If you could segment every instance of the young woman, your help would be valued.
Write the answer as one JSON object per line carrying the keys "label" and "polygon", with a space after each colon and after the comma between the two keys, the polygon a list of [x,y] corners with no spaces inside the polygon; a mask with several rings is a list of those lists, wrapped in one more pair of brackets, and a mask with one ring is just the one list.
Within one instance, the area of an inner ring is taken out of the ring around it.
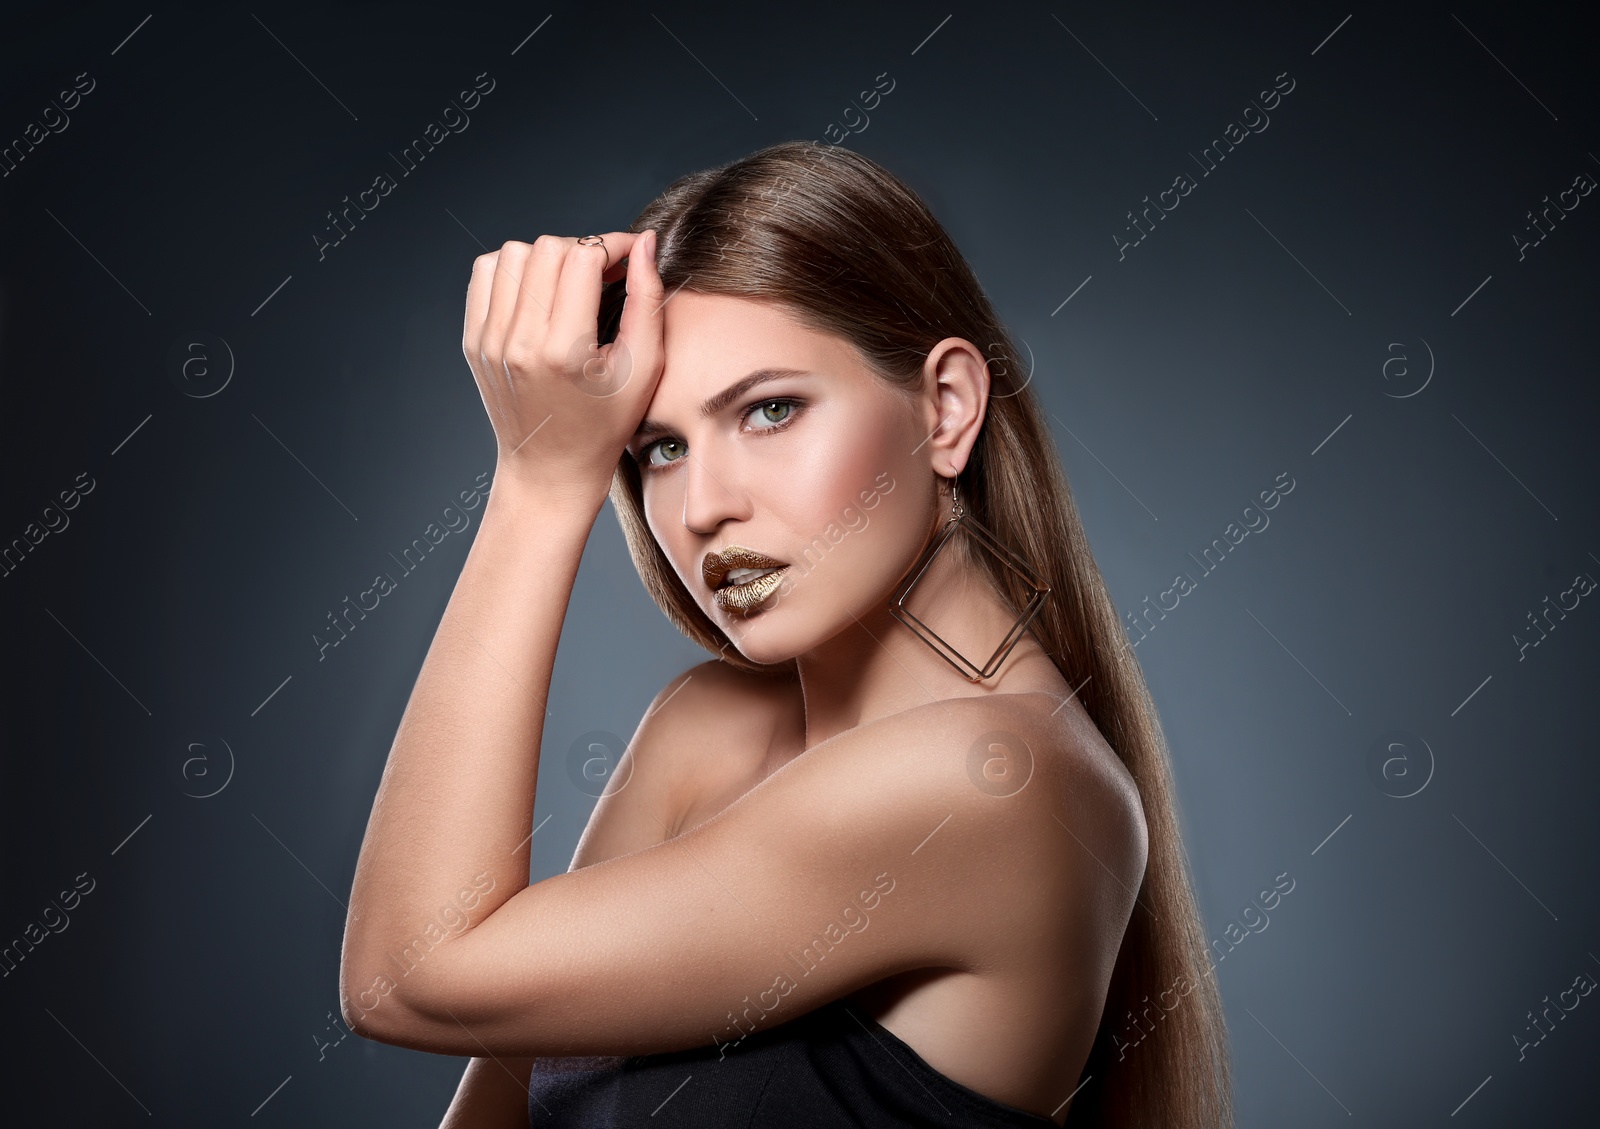
{"label": "young woman", "polygon": [[[846,149],[789,142],[674,183],[623,233],[511,243],[476,260],[467,296],[463,346],[499,440],[498,465],[485,515],[397,732],[358,861],[340,969],[345,1019],[366,1038],[471,1059],[445,1125],[944,1126],[1156,1125],[1194,1129],[1231,1123],[1225,1031],[1180,843],[1164,743],[1141,673],[1096,566],[1017,354],[966,262],[918,196],[875,163]],[[653,701],[595,808],[568,873],[527,884],[536,779],[552,666],[580,554],[608,491],[646,588],[676,626],[716,656],[675,678]]]}

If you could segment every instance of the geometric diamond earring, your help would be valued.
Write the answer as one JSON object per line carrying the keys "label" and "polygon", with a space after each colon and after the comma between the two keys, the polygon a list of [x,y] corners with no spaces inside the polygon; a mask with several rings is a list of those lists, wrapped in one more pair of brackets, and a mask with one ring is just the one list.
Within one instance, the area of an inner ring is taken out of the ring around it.
{"label": "geometric diamond earring", "polygon": [[[1004,545],[985,527],[964,511],[956,490],[956,480],[952,479],[952,510],[946,524],[915,566],[908,582],[897,592],[888,610],[971,682],[978,682],[993,675],[1021,637],[1028,624],[1037,614],[1051,590],[1028,563]],[[1020,575],[1033,592],[1020,617],[1007,633],[989,659],[980,667],[965,657],[905,607],[905,602],[936,556],[957,532],[965,530],[973,543],[988,550],[1004,565]]]}

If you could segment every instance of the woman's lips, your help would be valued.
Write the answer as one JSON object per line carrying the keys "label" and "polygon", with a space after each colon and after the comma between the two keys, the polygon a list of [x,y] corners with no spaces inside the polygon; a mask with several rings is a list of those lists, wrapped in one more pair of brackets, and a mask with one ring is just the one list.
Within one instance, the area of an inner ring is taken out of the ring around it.
{"label": "woman's lips", "polygon": [[746,611],[761,603],[777,590],[788,568],[784,566],[741,584],[733,584],[718,588],[713,595],[714,603],[727,610]]}
{"label": "woman's lips", "polygon": [[[718,606],[728,610],[747,610],[762,602],[776,590],[788,565],[784,562],[770,557],[743,546],[733,545],[721,551],[707,554],[702,562],[702,575]],[[735,583],[725,583],[731,574],[741,571],[760,571],[761,575]]]}

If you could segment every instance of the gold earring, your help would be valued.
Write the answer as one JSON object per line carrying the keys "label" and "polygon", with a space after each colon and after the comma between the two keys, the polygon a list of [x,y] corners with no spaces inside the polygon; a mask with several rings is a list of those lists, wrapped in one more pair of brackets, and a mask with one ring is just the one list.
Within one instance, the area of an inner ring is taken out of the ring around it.
{"label": "gold earring", "polygon": [[[943,528],[913,568],[911,578],[896,594],[888,610],[972,683],[992,676],[1020,639],[1027,626],[1038,613],[1051,590],[1028,563],[998,540],[993,533],[966,512],[959,500],[956,478],[951,479],[952,496],[951,513]],[[959,530],[965,530],[977,544],[987,549],[1004,565],[1020,575],[1033,592],[1019,619],[1015,622],[990,658],[981,667],[965,657],[907,609],[905,603],[933,560]]]}

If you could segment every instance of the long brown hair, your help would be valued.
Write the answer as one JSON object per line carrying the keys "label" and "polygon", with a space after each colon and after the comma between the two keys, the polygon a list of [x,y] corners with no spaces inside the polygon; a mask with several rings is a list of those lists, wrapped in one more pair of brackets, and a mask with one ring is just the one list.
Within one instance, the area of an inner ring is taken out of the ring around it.
{"label": "long brown hair", "polygon": [[[934,343],[961,336],[986,352],[992,381],[986,417],[962,477],[962,505],[1040,572],[1053,591],[1030,628],[1139,785],[1150,843],[1139,903],[1124,934],[1092,1050],[1079,1077],[1060,1079],[1063,1096],[1089,1076],[1071,1109],[1070,1125],[1213,1129],[1233,1123],[1226,1029],[1179,832],[1165,740],[1142,673],[1089,547],[1052,440],[1009,335],[954,242],[915,192],[873,161],[846,148],[791,141],[677,180],[645,208],[629,230],[657,230],[657,266],[667,289],[776,301],[807,325],[850,341],[884,380],[904,390],[919,387],[923,362]],[[610,496],[645,588],[680,631],[737,668],[767,673],[793,672],[793,662],[765,667],[747,661],[687,592],[645,522],[639,467],[626,454],[618,464]],[[1015,609],[1030,593],[989,554],[972,555]],[[601,307],[601,341],[615,338],[624,293],[620,279],[606,286]],[[1152,1014],[1164,1016],[1156,1031],[1130,1054],[1126,1045]]]}

